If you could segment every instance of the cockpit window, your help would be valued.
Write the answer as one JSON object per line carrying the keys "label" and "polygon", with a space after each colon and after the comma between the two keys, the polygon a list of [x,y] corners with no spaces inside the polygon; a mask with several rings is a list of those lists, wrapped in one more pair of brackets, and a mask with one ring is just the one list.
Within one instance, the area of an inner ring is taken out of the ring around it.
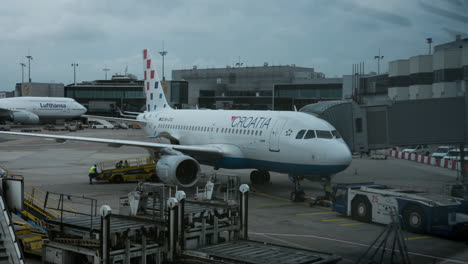
{"label": "cockpit window", "polygon": [[307,130],[300,130],[296,136],[296,139],[302,139],[306,131]]}
{"label": "cockpit window", "polygon": [[334,137],[338,139],[341,138],[342,138],[342,137],[338,131],[337,130],[333,130],[332,133]]}
{"label": "cockpit window", "polygon": [[316,133],[317,133],[317,137],[319,138],[332,139],[333,137],[332,133],[329,131],[317,130]]}
{"label": "cockpit window", "polygon": [[305,139],[315,138],[316,137],[315,132],[314,130],[308,130],[304,138]]}

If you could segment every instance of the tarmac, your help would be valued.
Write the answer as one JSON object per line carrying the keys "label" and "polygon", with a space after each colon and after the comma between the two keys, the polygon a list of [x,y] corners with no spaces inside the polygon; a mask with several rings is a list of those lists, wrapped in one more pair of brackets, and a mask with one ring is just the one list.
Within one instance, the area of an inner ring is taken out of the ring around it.
{"label": "tarmac", "polygon": [[[327,207],[318,206],[310,207],[308,203],[293,203],[288,200],[292,187],[292,183],[285,174],[271,173],[271,183],[263,186],[252,186],[252,191],[249,197],[249,233],[250,239],[320,251],[331,252],[344,258],[342,263],[355,263],[379,234],[384,230],[385,226],[377,224],[359,222],[334,212]],[[36,138],[6,136],[0,135],[0,167],[7,169],[11,174],[22,175],[25,180],[25,189],[38,188],[42,190],[98,199],[98,205],[109,204],[113,210],[118,211],[120,197],[124,197],[135,188],[135,183],[114,184],[102,183],[88,184],[88,168],[97,161],[113,159],[124,159],[148,155],[144,149],[133,147],[112,148],[104,144],[68,141],[64,143],[57,143],[53,140]],[[447,186],[456,183],[457,172],[409,161],[390,158],[386,160],[373,160],[366,157],[354,157],[349,168],[333,177],[333,183],[373,182],[406,189],[424,190],[435,193],[447,193]],[[468,263],[468,246],[466,242],[449,240],[444,238],[404,232],[412,263]],[[151,141],[155,139],[146,138],[141,130],[98,130],[88,129],[75,132],[43,132],[50,133],[95,137]],[[306,181],[300,182],[307,194],[313,196],[322,195],[321,183]],[[242,182],[250,184],[249,179],[250,170],[220,170],[220,172],[239,175]],[[202,166],[202,171],[208,174],[214,171],[211,167]],[[36,259],[28,259],[26,263],[38,263]]]}

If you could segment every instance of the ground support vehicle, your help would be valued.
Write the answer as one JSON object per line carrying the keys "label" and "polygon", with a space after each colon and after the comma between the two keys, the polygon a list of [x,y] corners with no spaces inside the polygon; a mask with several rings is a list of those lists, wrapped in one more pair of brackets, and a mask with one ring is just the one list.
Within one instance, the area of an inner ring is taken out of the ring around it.
{"label": "ground support vehicle", "polygon": [[401,217],[403,228],[411,232],[420,233],[426,233],[449,237],[467,237],[468,225],[468,201],[462,199],[449,196],[439,195],[409,190],[393,189],[384,185],[369,183],[362,183],[358,184],[337,184],[334,188],[333,203],[332,207],[334,211],[354,218],[361,221],[388,224],[392,222],[392,215],[396,215]]}
{"label": "ground support vehicle", "polygon": [[98,176],[92,179],[98,181],[105,181],[117,183],[125,182],[129,181],[148,180],[155,181],[158,179],[156,175],[155,168],[155,162],[150,156],[146,157],[131,158],[121,161],[126,161],[119,165],[120,160],[113,160],[101,161],[96,163],[98,170]]}

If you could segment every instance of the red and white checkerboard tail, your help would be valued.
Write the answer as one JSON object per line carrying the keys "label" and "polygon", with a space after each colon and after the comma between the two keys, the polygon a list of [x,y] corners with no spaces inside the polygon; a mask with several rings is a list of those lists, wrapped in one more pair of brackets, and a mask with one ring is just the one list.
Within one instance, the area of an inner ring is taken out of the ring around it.
{"label": "red and white checkerboard tail", "polygon": [[144,92],[146,100],[146,111],[155,111],[171,109],[166,99],[161,82],[157,73],[155,69],[155,60],[151,59],[151,57],[148,49],[144,49],[143,52],[144,81]]}

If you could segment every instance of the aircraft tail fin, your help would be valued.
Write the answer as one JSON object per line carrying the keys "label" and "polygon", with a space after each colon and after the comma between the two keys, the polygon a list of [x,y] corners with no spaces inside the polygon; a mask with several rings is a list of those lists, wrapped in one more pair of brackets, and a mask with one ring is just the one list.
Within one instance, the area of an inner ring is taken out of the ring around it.
{"label": "aircraft tail fin", "polygon": [[171,109],[166,99],[161,82],[157,73],[155,69],[155,61],[151,59],[148,48],[143,50],[144,84],[144,92],[146,99],[146,111],[155,111]]}

